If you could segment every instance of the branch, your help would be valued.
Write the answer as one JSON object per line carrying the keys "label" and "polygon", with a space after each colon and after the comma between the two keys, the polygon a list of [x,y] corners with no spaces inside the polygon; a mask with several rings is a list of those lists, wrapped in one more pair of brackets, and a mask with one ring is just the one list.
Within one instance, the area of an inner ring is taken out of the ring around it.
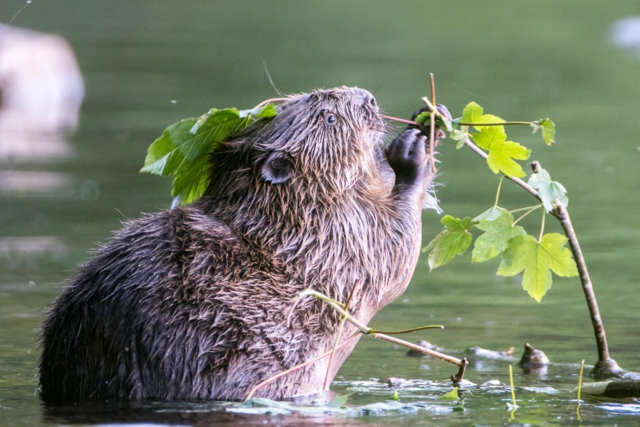
{"label": "branch", "polygon": [[[518,178],[505,175],[504,176],[508,179],[520,186],[534,197],[542,204],[542,199],[538,195],[536,190],[525,182]],[[481,157],[486,160],[489,156],[487,154],[468,138],[465,141],[465,145]]]}
{"label": "branch", "polygon": [[597,345],[599,361],[594,368],[594,373],[597,378],[603,378],[620,375],[623,371],[610,356],[606,336],[595,293],[581,248],[575,232],[568,212],[564,206],[558,201],[553,205],[552,215],[558,219],[569,242],[569,245],[578,269],[581,282],[591,318]]}
{"label": "branch", "polygon": [[[593,287],[581,249],[567,210],[561,203],[556,203],[552,209],[551,213],[560,223],[568,240],[572,253],[578,269],[583,290],[587,303],[593,327],[598,350],[598,357],[599,361],[594,368],[594,374],[598,377],[602,378],[619,376],[623,371],[610,356],[603,323],[599,310]],[[518,185],[542,203],[542,199],[538,196],[537,191],[520,179],[507,176],[505,177]],[[465,141],[465,145],[477,154],[486,160],[489,156],[468,138]],[[531,163],[532,171],[536,174],[540,167],[539,162],[535,161]]]}
{"label": "branch", "polygon": [[315,297],[325,302],[329,305],[347,320],[358,328],[361,332],[374,338],[383,340],[415,350],[424,354],[429,355],[459,366],[460,370],[456,376],[459,382],[464,374],[464,370],[468,363],[467,358],[459,359],[436,351],[430,350],[412,343],[377,332],[353,317],[347,312],[343,308],[338,302],[331,299],[319,292],[310,289],[302,292],[301,294]]}
{"label": "branch", "polygon": [[534,124],[533,122],[519,121],[511,121],[509,122],[484,123],[479,122],[475,123],[457,122],[457,125],[462,126],[505,126],[514,125],[521,126],[525,125],[530,126]]}

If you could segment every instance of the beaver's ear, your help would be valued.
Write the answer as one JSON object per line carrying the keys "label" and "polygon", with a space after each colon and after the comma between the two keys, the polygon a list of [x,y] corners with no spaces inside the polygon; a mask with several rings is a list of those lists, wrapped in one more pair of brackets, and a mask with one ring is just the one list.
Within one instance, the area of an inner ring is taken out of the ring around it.
{"label": "beaver's ear", "polygon": [[262,167],[262,171],[261,174],[264,180],[273,184],[280,184],[285,182],[291,178],[292,174],[292,166],[290,160],[282,153],[275,152],[270,154]]}

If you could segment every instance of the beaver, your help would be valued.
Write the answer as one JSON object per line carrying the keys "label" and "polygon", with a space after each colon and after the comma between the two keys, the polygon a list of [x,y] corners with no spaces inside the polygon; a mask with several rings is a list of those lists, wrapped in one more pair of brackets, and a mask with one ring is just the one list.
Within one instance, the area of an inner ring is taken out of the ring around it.
{"label": "beaver", "polygon": [[[287,313],[301,291],[309,287],[341,302],[353,291],[350,313],[366,324],[376,312],[403,293],[415,268],[421,246],[421,214],[433,177],[425,149],[426,137],[419,129],[406,128],[385,148],[386,129],[374,97],[364,89],[343,87],[290,96],[279,107],[274,119],[263,119],[221,144],[210,156],[210,184],[199,202],[129,221],[78,272],[50,309],[43,324],[40,389],[44,400],[241,400],[253,386],[272,376],[332,349],[341,317],[326,304],[311,297],[298,302],[287,323]],[[325,358],[259,388],[255,396],[283,399],[322,391],[328,363]],[[337,352],[328,377],[333,377],[358,340],[353,340]],[[344,338],[355,332],[355,327],[346,324]]]}

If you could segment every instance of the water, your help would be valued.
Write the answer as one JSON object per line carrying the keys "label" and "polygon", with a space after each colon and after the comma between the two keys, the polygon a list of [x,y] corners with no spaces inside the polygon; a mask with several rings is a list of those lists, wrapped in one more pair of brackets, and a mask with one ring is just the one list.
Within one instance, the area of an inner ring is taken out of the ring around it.
{"label": "water", "polygon": [[[577,425],[576,400],[569,390],[577,385],[577,362],[595,363],[595,345],[578,279],[557,279],[540,305],[528,297],[513,279],[494,276],[497,264],[470,265],[468,257],[429,273],[425,261],[418,266],[409,291],[375,318],[371,325],[400,329],[433,322],[445,325],[446,330],[415,333],[406,338],[432,340],[458,357],[471,345],[501,350],[529,341],[560,363],[540,378],[515,370],[516,395],[519,407],[512,421],[504,403],[511,397],[507,388],[471,386],[463,407],[436,398],[451,388],[446,381],[456,370],[442,361],[406,358],[404,349],[364,338],[344,365],[332,389],[342,394],[355,387],[367,387],[350,396],[351,412],[331,414],[254,415],[214,412],[225,408],[215,403],[96,405],[56,409],[43,407],[37,395],[38,328],[44,311],[78,263],[123,220],[170,206],[169,181],[138,174],[149,143],[170,123],[205,112],[209,107],[250,107],[275,94],[262,67],[265,62],[277,87],[286,94],[339,85],[357,85],[371,90],[388,114],[404,117],[420,105],[419,97],[427,93],[427,73],[435,73],[439,98],[455,115],[472,99],[493,113],[517,120],[551,116],[558,126],[557,144],[549,150],[526,130],[510,132],[514,139],[534,147],[534,155],[569,191],[571,213],[594,281],[613,356],[624,368],[640,370],[637,313],[640,245],[640,155],[637,120],[640,62],[633,52],[610,44],[610,30],[616,21],[638,14],[636,2],[468,2],[322,2],[98,1],[63,0],[31,3],[12,24],[64,36],[75,50],[87,87],[78,131],[68,142],[70,157],[4,161],[0,169],[0,425],[106,424],[132,422],[186,425],[233,424],[350,424],[496,425],[500,424]],[[441,148],[441,206],[453,216],[478,214],[492,204],[497,181],[472,153],[456,152],[450,144]],[[581,425],[636,425],[639,407],[633,402],[585,402],[580,409]],[[508,384],[508,363],[484,360],[471,363],[466,377],[478,385],[493,379]],[[514,186],[505,183],[501,201],[511,209],[533,203]],[[383,411],[361,409],[364,405],[391,403],[394,389],[406,407]],[[2,0],[0,20],[7,22],[23,5],[22,1]],[[437,233],[439,216],[425,212],[425,242]],[[523,223],[534,233],[540,223],[535,213]],[[389,387],[389,376],[409,381]],[[549,220],[549,231],[560,229]]]}

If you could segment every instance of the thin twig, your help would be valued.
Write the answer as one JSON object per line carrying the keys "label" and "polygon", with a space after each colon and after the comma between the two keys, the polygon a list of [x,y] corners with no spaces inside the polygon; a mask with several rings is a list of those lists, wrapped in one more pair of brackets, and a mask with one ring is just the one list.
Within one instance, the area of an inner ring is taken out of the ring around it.
{"label": "thin twig", "polygon": [[513,370],[512,365],[509,365],[509,370],[510,382],[511,390],[512,404],[514,408],[517,407],[515,395],[515,391],[513,377]]}
{"label": "thin twig", "polygon": [[581,394],[582,381],[584,368],[585,361],[584,358],[581,362],[581,365],[579,377],[579,382],[577,392],[578,406],[580,406]]}
{"label": "thin twig", "polygon": [[577,400],[576,415],[578,420],[581,421],[580,411],[581,399],[581,392],[582,382],[584,367],[585,360],[583,359],[581,363],[577,393]]}
{"label": "thin twig", "polygon": [[370,330],[371,333],[380,333],[388,335],[398,335],[410,333],[424,330],[433,329],[444,329],[444,326],[440,325],[428,325],[405,330],[395,331],[387,331],[379,330],[372,328]]}
{"label": "thin twig", "polygon": [[408,348],[422,353],[428,355],[438,358],[447,362],[459,366],[466,366],[467,364],[466,359],[461,359],[428,349],[418,345],[384,334],[372,332],[373,333],[366,334],[375,339],[378,339],[399,345],[403,346]]}
{"label": "thin twig", "polygon": [[273,98],[265,100],[261,102],[253,108],[259,108],[270,103],[279,102],[284,102],[288,100],[288,98],[285,98],[282,97],[278,98]]}
{"label": "thin twig", "polygon": [[432,73],[430,73],[430,79],[431,97],[431,101],[434,106],[437,105],[436,102],[436,94],[435,87],[434,74]]}
{"label": "thin twig", "polygon": [[529,210],[526,212],[513,222],[512,226],[514,226],[520,221],[527,216],[537,209],[538,209],[543,205],[537,205],[529,208],[526,208]]}
{"label": "thin twig", "polygon": [[533,122],[517,121],[510,121],[508,122],[485,123],[481,123],[477,122],[476,123],[472,122],[467,123],[465,122],[458,122],[457,124],[460,126],[503,126],[516,125],[518,126],[529,125],[529,126],[533,124]]}
{"label": "thin twig", "polygon": [[502,176],[499,181],[497,192],[495,200],[494,207],[497,207],[499,200],[501,189],[502,184],[504,179],[504,176]]}
{"label": "thin twig", "polygon": [[545,225],[546,213],[543,209],[542,214],[542,218],[541,227],[539,235],[538,243],[541,243],[544,233]]}
{"label": "thin twig", "polygon": [[[435,108],[431,111],[430,118],[430,124],[429,147],[429,158],[430,160],[431,172],[435,175],[437,172],[434,153],[435,139],[436,117],[437,108]],[[431,101],[432,107],[437,106],[436,101],[436,96],[434,76],[432,72],[430,75],[431,95]]]}
{"label": "thin twig", "polygon": [[537,209],[541,207],[542,206],[538,204],[538,205],[531,206],[510,210],[508,211],[513,214],[514,213],[520,212],[528,210],[533,210]]}
{"label": "thin twig", "polygon": [[[273,376],[258,384],[251,389],[247,396],[245,400],[251,399],[257,390],[265,385],[270,383],[290,373],[314,363],[331,354],[333,350],[329,350],[321,355],[314,358],[308,361],[295,366],[287,370]],[[356,332],[344,341],[339,344],[337,348],[340,348],[348,343],[352,340],[360,335],[360,332]]]}
{"label": "thin twig", "polygon": [[[509,422],[511,422],[516,419],[515,418],[515,412],[518,406],[517,407],[515,396],[515,392],[513,378],[513,372],[512,365],[509,365],[509,372],[510,380],[511,392],[512,402],[510,415]],[[508,408],[508,403],[507,406]]]}
{"label": "thin twig", "polygon": [[345,304],[345,310],[347,310],[347,312],[350,305],[356,290],[357,286],[359,283],[359,278],[354,279],[354,283],[349,295]]}
{"label": "thin twig", "polygon": [[[341,319],[338,330],[329,360],[325,377],[324,385],[322,390],[327,390],[329,386],[330,375],[335,354],[342,332],[346,318],[344,315]],[[351,302],[357,286],[359,282],[359,279],[355,279],[354,283],[351,290],[346,302],[344,306],[345,311],[348,312],[349,308]]]}
{"label": "thin twig", "polygon": [[326,371],[325,378],[323,386],[323,390],[328,390],[329,386],[331,370],[332,370],[332,366],[336,351],[338,347],[338,343],[345,323],[347,319],[344,317],[342,317],[339,326],[335,341],[332,347],[329,360]]}
{"label": "thin twig", "polygon": [[369,327],[353,317],[334,301],[317,291],[309,290],[304,292],[308,295],[316,297],[324,301],[336,310],[338,313],[347,318],[347,321],[353,324],[365,334],[373,337],[374,338],[383,340],[406,347],[443,360],[459,366],[466,366],[466,359],[461,360],[451,356],[446,355],[442,353],[427,349],[423,347],[380,333],[373,332]]}
{"label": "thin twig", "polygon": [[380,117],[384,119],[390,120],[414,126],[419,126],[422,124],[411,120],[402,119],[391,116],[385,115],[380,114]]}

